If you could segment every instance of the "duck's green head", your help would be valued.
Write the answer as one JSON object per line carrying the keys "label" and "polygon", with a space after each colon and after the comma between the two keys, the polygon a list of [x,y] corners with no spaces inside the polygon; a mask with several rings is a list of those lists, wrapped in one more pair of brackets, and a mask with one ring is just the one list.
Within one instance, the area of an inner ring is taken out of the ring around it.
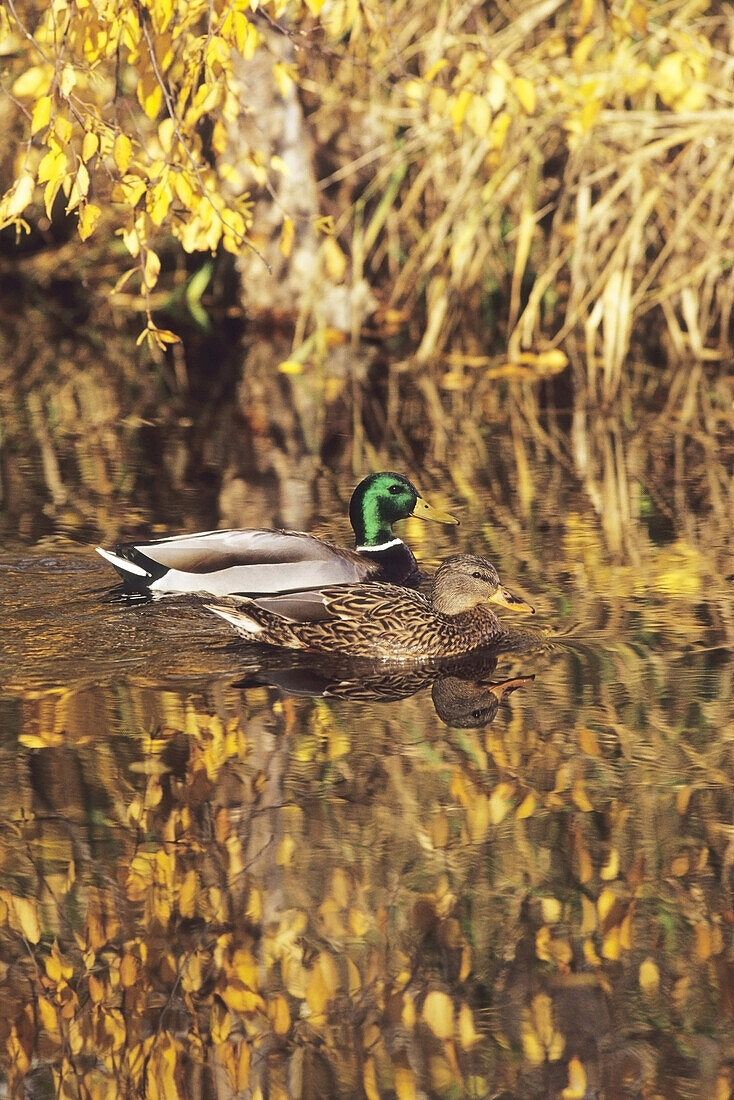
{"label": "duck's green head", "polygon": [[349,514],[358,547],[376,547],[395,538],[392,529],[393,524],[412,515],[449,524],[458,524],[457,520],[449,514],[436,510],[421,497],[413,484],[404,476],[391,472],[380,472],[366,477],[355,489],[351,499]]}

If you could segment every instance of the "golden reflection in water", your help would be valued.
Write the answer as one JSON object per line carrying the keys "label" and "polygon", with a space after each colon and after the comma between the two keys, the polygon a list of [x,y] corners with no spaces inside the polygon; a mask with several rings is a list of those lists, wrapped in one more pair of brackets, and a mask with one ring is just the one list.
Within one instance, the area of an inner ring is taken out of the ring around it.
{"label": "golden reflection in water", "polygon": [[[125,446],[117,425],[125,403],[112,378],[74,376],[43,437],[43,463],[24,454],[21,421],[7,454],[6,531],[26,537],[54,525],[86,542],[143,529],[150,535],[209,525],[209,512],[234,523],[302,522],[346,542],[346,500],[366,468],[401,468],[463,522],[457,533],[408,524],[409,540],[426,566],[461,549],[486,554],[533,599],[552,640],[529,655],[501,657],[487,678],[493,685],[536,674],[490,715],[493,696],[484,680],[457,712],[446,680],[410,693],[359,679],[363,699],[338,691],[310,697],[289,671],[258,675],[247,655],[190,602],[129,608],[102,601],[110,577],[90,560],[59,566],[54,549],[0,566],[4,625],[0,638],[0,1061],[11,1095],[225,1097],[599,1096],[730,1096],[734,1051],[732,708],[731,403],[727,379],[680,372],[664,399],[652,400],[664,381],[640,366],[650,405],[637,423],[630,394],[605,416],[590,415],[579,392],[571,409],[555,408],[549,391],[499,387],[481,372],[468,373],[463,389],[444,393],[439,370],[426,369],[417,388],[405,373],[387,370],[387,432],[377,393],[342,380],[331,400],[310,367],[295,381],[274,376],[270,360],[243,377],[237,433],[228,407],[204,447],[194,425],[161,419],[161,465],[152,471]],[[210,499],[185,472],[197,445],[219,474]],[[94,409],[99,430],[84,434]],[[297,385],[309,401],[290,401]]]}
{"label": "golden reflection in water", "polygon": [[[415,679],[288,667],[263,669],[250,654],[221,637],[194,603],[131,609],[94,601],[88,573],[66,574],[68,614],[87,601],[87,684],[53,684],[48,647],[36,650],[36,683],[23,690],[21,669],[2,697],[0,888],[0,1055],[10,1090],[53,1091],[62,1096],[244,1097],[510,1096],[679,1095],[706,1081],[723,1096],[733,1051],[731,685],[727,653],[715,647],[716,629],[699,627],[700,649],[685,644],[673,615],[631,604],[570,636],[501,655],[470,675]],[[99,665],[113,625],[140,648],[133,668]],[[161,656],[165,625],[177,662]],[[36,594],[52,582],[34,574]]]}

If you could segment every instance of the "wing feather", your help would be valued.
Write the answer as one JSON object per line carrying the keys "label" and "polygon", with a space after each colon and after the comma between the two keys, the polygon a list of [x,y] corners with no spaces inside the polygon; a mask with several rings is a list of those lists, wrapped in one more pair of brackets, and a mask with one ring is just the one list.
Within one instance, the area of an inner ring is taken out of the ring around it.
{"label": "wing feather", "polygon": [[312,562],[331,563],[336,559],[347,561],[369,575],[369,564],[355,551],[345,549],[306,533],[284,530],[243,529],[214,531],[173,537],[135,545],[134,550],[165,568],[186,572],[208,573],[216,569],[250,565],[306,563]]}

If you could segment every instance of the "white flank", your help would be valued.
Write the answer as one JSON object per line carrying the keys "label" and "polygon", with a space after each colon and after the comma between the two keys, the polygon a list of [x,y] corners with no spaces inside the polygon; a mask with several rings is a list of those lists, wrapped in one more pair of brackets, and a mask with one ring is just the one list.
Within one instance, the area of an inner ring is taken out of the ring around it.
{"label": "white flank", "polygon": [[170,593],[206,593],[213,596],[226,596],[239,593],[278,594],[284,591],[315,588],[320,585],[355,582],[359,581],[361,565],[336,558],[332,561],[308,561],[289,563],[275,563],[235,566],[198,573],[171,568],[161,577],[152,582],[149,587],[151,592]]}
{"label": "white flank", "polygon": [[146,577],[151,577],[150,573],[138,565],[100,547],[95,547],[96,551],[100,555],[117,569],[137,576]]}

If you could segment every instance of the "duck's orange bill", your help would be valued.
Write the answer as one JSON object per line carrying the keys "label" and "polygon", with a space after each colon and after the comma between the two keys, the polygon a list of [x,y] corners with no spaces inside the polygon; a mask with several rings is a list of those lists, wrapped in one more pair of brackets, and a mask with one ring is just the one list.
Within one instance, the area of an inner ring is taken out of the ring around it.
{"label": "duck's orange bill", "polygon": [[488,685],[488,690],[501,701],[504,696],[509,694],[523,686],[534,681],[536,675],[532,674],[530,676],[524,677],[518,677],[494,684]]}
{"label": "duck's orange bill", "polygon": [[430,519],[441,523],[448,524],[459,525],[459,521],[449,514],[438,510],[432,507],[425,499],[418,497],[416,504],[411,514],[412,515],[425,520]]}
{"label": "duck's orange bill", "polygon": [[496,592],[492,595],[488,597],[488,602],[495,602],[512,610],[524,613],[535,614],[535,609],[523,599],[512,594],[508,589],[503,586],[499,586]]}

